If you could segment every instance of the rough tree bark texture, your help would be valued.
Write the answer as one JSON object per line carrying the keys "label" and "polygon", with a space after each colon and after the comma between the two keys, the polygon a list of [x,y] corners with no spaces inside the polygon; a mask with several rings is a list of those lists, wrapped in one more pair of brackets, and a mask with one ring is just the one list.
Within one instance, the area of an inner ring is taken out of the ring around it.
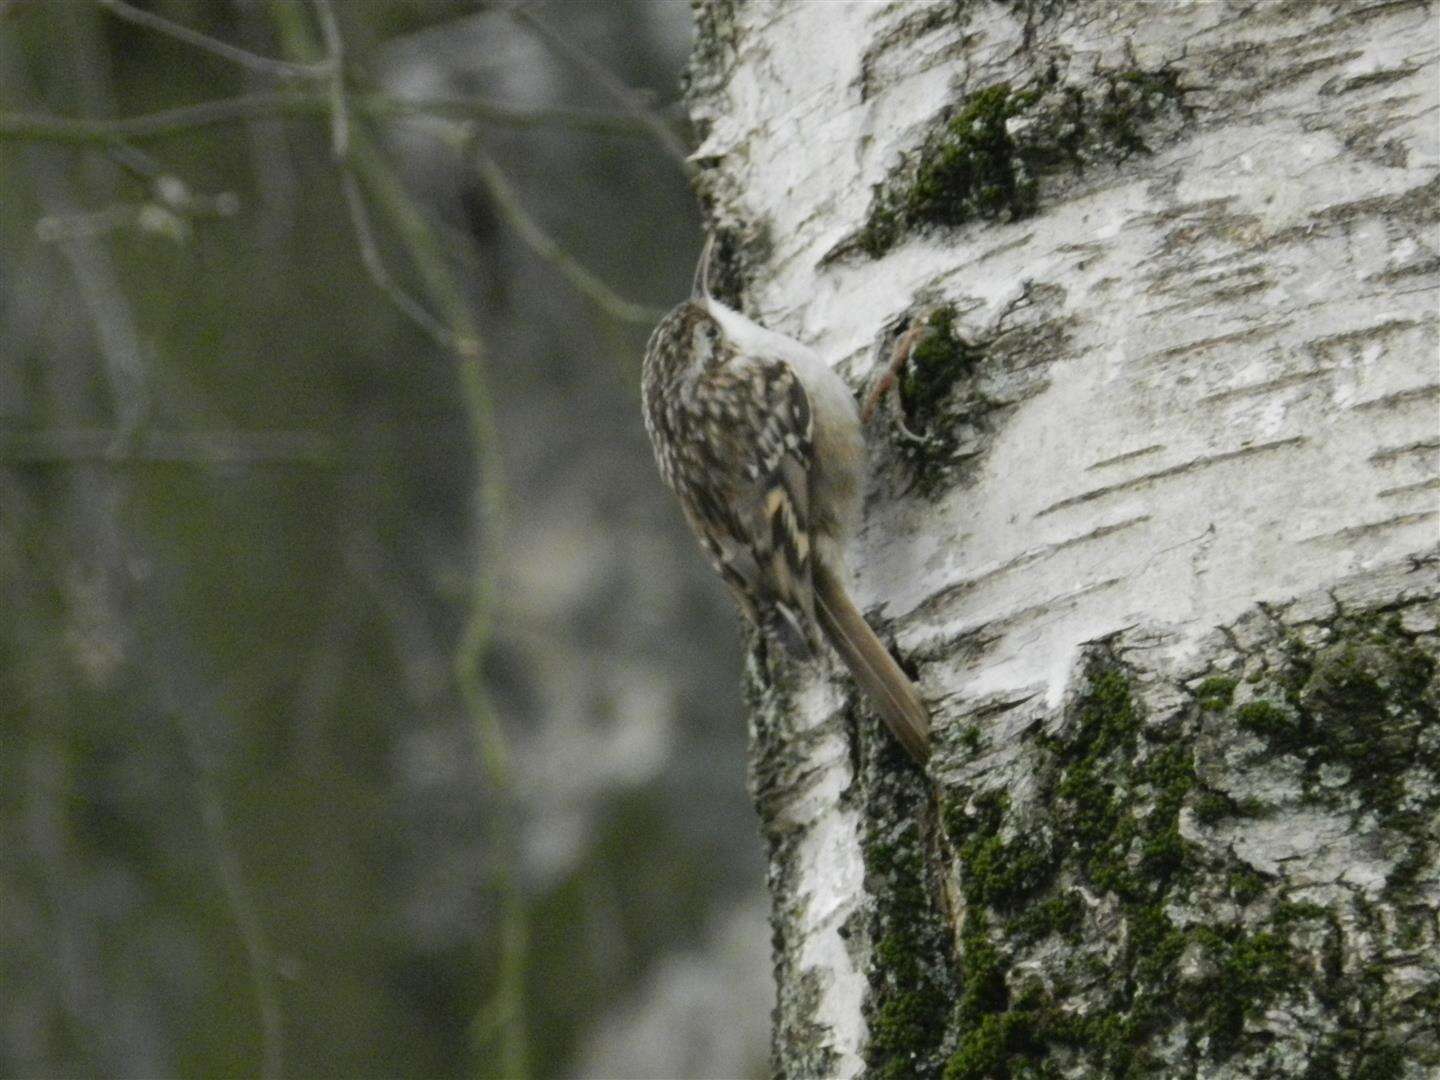
{"label": "rough tree bark texture", "polygon": [[778,672],[758,654],[751,667],[754,793],[770,852],[776,978],[774,1066],[777,1075],[997,1076],[1416,1077],[1440,1075],[1440,879],[1435,851],[1440,818],[1437,339],[1440,76],[1436,11],[1426,2],[1185,2],[700,3],[691,93],[707,207],[721,236],[728,288],[752,317],[818,347],[864,394],[908,326],[925,329],[869,425],[873,472],[856,595],[911,667],[936,714],[938,751],[924,776],[893,748],[842,678]]}

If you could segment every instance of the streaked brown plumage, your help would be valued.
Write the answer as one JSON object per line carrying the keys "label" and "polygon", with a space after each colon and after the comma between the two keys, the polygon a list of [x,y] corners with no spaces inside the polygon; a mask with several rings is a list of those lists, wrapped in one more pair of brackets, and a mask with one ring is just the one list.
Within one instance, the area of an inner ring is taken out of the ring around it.
{"label": "streaked brown plumage", "polygon": [[711,560],[752,622],[794,654],[811,656],[819,647],[820,631],[841,656],[865,694],[906,750],[923,764],[929,752],[929,714],[913,686],[848,597],[843,547],[859,516],[864,450],[855,404],[843,382],[811,349],[767,329],[703,294],[676,307],[660,322],[647,347],[642,379],[644,417],[661,472]]}

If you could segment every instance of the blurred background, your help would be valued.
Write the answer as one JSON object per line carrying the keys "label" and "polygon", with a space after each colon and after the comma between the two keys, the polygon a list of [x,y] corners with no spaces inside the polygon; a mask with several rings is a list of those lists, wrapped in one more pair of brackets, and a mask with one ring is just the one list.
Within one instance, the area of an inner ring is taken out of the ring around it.
{"label": "blurred background", "polygon": [[746,793],[737,621],[657,479],[638,413],[639,362],[650,325],[688,290],[700,229],[683,159],[689,137],[678,101],[692,18],[682,0],[493,4],[445,0],[0,0],[0,1076],[751,1076],[765,1073],[771,991],[761,849]]}

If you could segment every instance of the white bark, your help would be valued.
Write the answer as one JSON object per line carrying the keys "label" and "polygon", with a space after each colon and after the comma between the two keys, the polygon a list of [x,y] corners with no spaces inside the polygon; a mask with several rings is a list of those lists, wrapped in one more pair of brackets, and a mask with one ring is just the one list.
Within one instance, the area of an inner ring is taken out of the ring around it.
{"label": "white bark", "polygon": [[[713,217],[738,254],[746,313],[817,348],[861,387],[878,372],[901,319],[943,302],[986,354],[964,389],[989,409],[957,422],[968,456],[936,500],[907,492],[892,411],[869,429],[876,474],[855,564],[860,604],[889,626],[935,709],[940,746],[920,808],[927,881],[953,953],[932,982],[959,996],[965,977],[966,868],[933,819],[992,790],[1010,794],[1002,839],[1049,827],[1035,733],[1067,739],[1097,641],[1127,670],[1148,731],[1176,732],[1200,779],[1179,817],[1189,859],[1231,859],[1266,876],[1265,897],[1324,906],[1345,964],[1391,963],[1381,1001],[1409,1076],[1440,1067],[1440,1051],[1394,1003],[1438,1001],[1435,776],[1403,775],[1407,813],[1431,816],[1421,830],[1394,827],[1364,792],[1321,807],[1304,776],[1348,783],[1327,749],[1285,754],[1235,718],[1235,709],[1272,691],[1287,638],[1318,651],[1352,640],[1357,615],[1382,609],[1403,614],[1403,648],[1434,656],[1437,513],[1437,279],[1440,275],[1440,25],[1428,3],[975,3],[702,3],[692,101]],[[792,694],[757,689],[756,795],[772,852],[779,988],[776,1071],[852,1075],[879,1066],[868,1025],[885,975],[872,947],[887,880],[865,858],[883,814],[873,717],[862,717],[859,749],[836,684]],[[1102,71],[1177,71],[1185,118],[1145,133],[1150,153],[1045,174],[1033,216],[909,232],[877,260],[849,245],[901,156],[916,153],[946,108],[991,85],[1033,86],[1053,63],[1061,84],[1096,93]],[[1363,1024],[1303,986],[1272,994],[1243,1017],[1246,1042],[1232,1046],[1194,1022],[1153,1038],[1148,1054],[1178,1075],[1301,1075],[1332,1050],[1341,1076],[1383,1056]],[[1037,896],[1073,887],[1093,901],[1084,948],[1122,941],[1132,918],[1066,864]],[[1200,789],[1267,803],[1267,813],[1199,823],[1194,811]],[[1229,672],[1255,677],[1234,690],[1234,709],[1199,710],[1196,680]],[[1066,1075],[1095,1075],[1096,1050],[1051,1041],[1043,1059]],[[934,1071],[965,1047],[965,1020],[952,1020],[917,1072]],[[1011,994],[1027,969],[1055,983],[1059,963],[1022,948],[1008,956]],[[1401,909],[1427,913],[1403,934],[1374,929]],[[1264,920],[1240,904],[1224,924],[1260,934]],[[1167,893],[1170,925],[1203,924]],[[1055,1007],[1078,1016],[1090,991],[1060,994]],[[1192,906],[1218,901],[1220,885],[1191,888]],[[1386,883],[1408,856],[1403,899]],[[1303,700],[1328,717],[1321,685]],[[1440,739],[1422,719],[1419,747]],[[1359,1043],[1331,1046],[1353,1026]],[[1147,790],[1130,793],[1143,818]]]}

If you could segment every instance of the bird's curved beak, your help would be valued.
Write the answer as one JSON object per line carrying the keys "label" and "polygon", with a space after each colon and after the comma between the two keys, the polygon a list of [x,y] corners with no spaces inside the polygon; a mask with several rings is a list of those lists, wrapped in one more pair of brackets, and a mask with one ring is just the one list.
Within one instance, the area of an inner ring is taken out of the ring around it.
{"label": "bird's curved beak", "polygon": [[696,269],[692,285],[692,299],[696,300],[709,299],[709,289],[708,276],[711,259],[716,240],[715,233],[708,233]]}

